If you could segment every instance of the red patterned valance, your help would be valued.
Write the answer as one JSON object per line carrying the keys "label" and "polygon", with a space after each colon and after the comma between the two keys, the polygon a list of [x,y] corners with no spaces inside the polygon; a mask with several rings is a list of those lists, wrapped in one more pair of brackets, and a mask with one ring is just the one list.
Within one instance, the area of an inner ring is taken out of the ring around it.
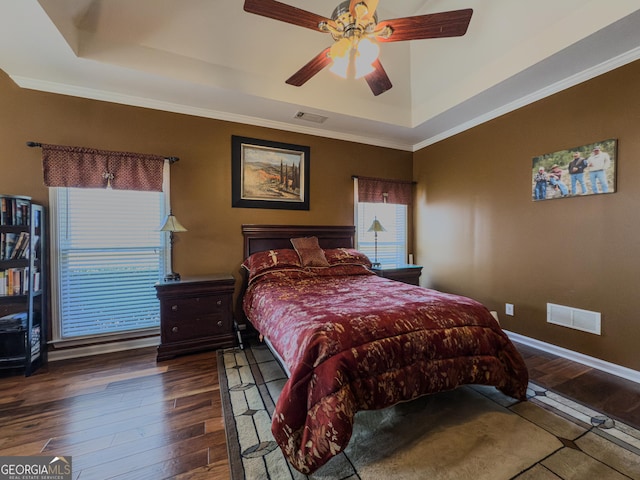
{"label": "red patterned valance", "polygon": [[412,201],[412,181],[394,180],[366,177],[354,177],[357,181],[358,202],[377,203],[387,203],[394,204],[411,205]]}
{"label": "red patterned valance", "polygon": [[114,189],[124,190],[162,191],[163,177],[164,157],[155,155],[99,150],[81,147],[49,145],[41,144],[42,151],[44,182],[46,186],[55,187],[103,188],[110,187]]}

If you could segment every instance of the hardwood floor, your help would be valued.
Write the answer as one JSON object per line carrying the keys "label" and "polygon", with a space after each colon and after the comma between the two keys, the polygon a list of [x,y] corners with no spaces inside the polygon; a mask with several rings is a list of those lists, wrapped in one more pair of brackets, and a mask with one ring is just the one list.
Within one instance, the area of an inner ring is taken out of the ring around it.
{"label": "hardwood floor", "polygon": [[527,346],[515,343],[526,362],[531,380],[538,384],[601,412],[606,413],[611,417],[640,430],[640,384],[591,368],[582,364],[570,361]]}
{"label": "hardwood floor", "polygon": [[229,474],[215,351],[177,358],[156,364],[156,348],[138,350],[52,363],[29,378],[19,377],[0,378],[0,456],[47,454],[72,457],[73,479],[90,480],[124,479],[155,480],[166,478],[185,479],[229,479]]}
{"label": "hardwood floor", "polygon": [[[19,376],[0,378],[0,456],[47,454],[72,457],[74,479],[84,480],[131,479],[141,480],[178,479],[229,479],[224,427],[222,417],[215,352],[206,352],[156,363],[156,348],[136,350],[52,363],[29,378]],[[586,404],[636,428],[640,428],[640,385],[592,369],[518,344],[528,366],[532,381]]]}

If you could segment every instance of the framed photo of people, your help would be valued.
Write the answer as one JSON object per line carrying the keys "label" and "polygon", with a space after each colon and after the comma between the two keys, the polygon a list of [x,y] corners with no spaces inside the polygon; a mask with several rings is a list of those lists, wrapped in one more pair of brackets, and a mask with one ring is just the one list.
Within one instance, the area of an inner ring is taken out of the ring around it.
{"label": "framed photo of people", "polygon": [[532,201],[538,201],[579,196],[594,195],[616,192],[617,139],[609,139],[534,157],[532,163]]}

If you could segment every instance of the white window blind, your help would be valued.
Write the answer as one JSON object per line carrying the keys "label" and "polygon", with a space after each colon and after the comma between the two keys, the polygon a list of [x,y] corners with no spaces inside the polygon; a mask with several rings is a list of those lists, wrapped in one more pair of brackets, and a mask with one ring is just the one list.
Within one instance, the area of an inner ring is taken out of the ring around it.
{"label": "white window blind", "polygon": [[162,277],[165,263],[164,234],[159,231],[165,212],[165,198],[163,192],[132,191],[104,189],[55,188],[56,201],[52,205],[52,215],[56,215],[52,227],[54,254],[54,289],[57,294],[54,303],[54,341],[82,337],[125,332],[159,326],[159,303],[156,297],[154,284]]}
{"label": "white window blind", "polygon": [[375,263],[375,239],[374,232],[367,232],[376,217],[386,231],[378,232],[377,249],[377,261],[383,266],[395,266],[407,264],[407,206],[398,204],[375,203],[357,202],[357,248],[368,256]]}

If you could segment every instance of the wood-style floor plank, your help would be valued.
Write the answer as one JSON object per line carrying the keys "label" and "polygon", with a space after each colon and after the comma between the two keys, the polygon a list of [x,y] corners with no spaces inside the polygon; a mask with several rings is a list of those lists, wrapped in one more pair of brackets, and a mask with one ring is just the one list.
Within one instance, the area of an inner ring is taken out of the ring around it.
{"label": "wood-style floor plank", "polygon": [[[74,480],[158,480],[169,478],[180,480],[230,479],[215,352],[207,352],[175,358],[156,364],[156,348],[143,349],[51,363],[29,378],[19,376],[0,378],[0,456],[49,454],[73,456]],[[517,345],[527,363],[531,380],[640,429],[640,385],[522,345]]]}

